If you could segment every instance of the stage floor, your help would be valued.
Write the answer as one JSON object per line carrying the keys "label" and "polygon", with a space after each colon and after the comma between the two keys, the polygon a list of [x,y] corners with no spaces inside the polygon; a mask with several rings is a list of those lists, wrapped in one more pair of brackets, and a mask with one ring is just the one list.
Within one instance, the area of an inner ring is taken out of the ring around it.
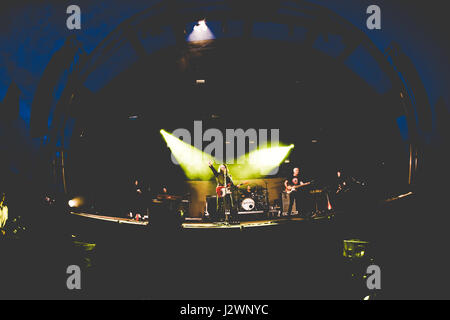
{"label": "stage floor", "polygon": [[89,218],[92,219],[100,220],[122,224],[122,223],[136,225],[140,225],[145,226],[149,224],[149,222],[147,221],[140,221],[132,219],[123,218],[117,217],[107,216],[95,214],[85,213],[79,212],[81,213],[71,212],[69,213],[73,215]]}
{"label": "stage floor", "polygon": [[183,228],[188,229],[206,229],[229,228],[241,228],[264,227],[275,226],[285,224],[299,223],[307,221],[314,221],[327,219],[331,219],[334,215],[334,213],[330,213],[321,215],[308,219],[292,216],[294,217],[282,217],[270,219],[261,220],[245,221],[241,221],[237,223],[213,222],[186,222],[182,224]]}
{"label": "stage floor", "polygon": [[[258,220],[242,221],[234,223],[218,222],[209,222],[201,220],[198,220],[194,222],[184,222],[181,224],[182,228],[187,229],[239,229],[246,228],[265,227],[276,226],[286,224],[301,223],[307,221],[315,221],[334,218],[335,212],[331,212],[315,216],[309,219],[302,218],[295,215],[290,217],[286,216],[269,219]],[[144,226],[151,225],[151,222],[147,221],[139,221],[131,219],[108,216],[96,214],[70,212],[70,214],[91,219],[101,220],[109,222]]]}

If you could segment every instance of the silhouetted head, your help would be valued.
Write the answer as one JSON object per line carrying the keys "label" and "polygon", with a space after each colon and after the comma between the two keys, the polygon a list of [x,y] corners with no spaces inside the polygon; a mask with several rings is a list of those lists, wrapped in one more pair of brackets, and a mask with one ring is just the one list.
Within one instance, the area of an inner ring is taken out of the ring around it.
{"label": "silhouetted head", "polygon": [[227,168],[225,164],[223,164],[219,166],[219,172],[221,172],[225,174],[227,173]]}

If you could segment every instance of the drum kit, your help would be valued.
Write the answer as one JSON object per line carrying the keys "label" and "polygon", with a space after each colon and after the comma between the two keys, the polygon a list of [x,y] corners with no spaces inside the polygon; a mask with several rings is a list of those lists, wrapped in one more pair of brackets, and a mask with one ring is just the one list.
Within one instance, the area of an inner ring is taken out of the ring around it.
{"label": "drum kit", "polygon": [[250,190],[238,190],[238,214],[265,213],[268,207],[268,194],[267,189],[259,186],[255,186]]}

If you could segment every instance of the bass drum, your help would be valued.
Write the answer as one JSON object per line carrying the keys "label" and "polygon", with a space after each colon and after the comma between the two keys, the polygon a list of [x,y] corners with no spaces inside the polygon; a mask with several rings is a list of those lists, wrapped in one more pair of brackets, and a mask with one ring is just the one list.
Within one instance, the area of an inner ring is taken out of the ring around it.
{"label": "bass drum", "polygon": [[241,208],[246,211],[250,211],[255,209],[255,201],[251,198],[246,198],[242,200],[241,204]]}

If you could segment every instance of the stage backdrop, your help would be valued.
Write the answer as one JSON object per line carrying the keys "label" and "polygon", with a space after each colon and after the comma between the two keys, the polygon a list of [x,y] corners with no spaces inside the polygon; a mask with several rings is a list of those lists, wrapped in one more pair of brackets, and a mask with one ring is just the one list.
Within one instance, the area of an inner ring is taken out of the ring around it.
{"label": "stage backdrop", "polygon": [[[189,213],[189,217],[202,217],[204,213],[206,198],[207,195],[215,195],[216,182],[213,180],[209,181],[187,181],[188,188],[188,192],[190,192],[191,197],[191,201]],[[265,179],[250,179],[244,180],[253,186],[257,186],[256,185],[264,187],[267,185],[269,196],[269,203],[272,204],[275,199],[281,199],[281,193],[284,188],[284,178],[269,178]],[[242,181],[236,181],[236,183],[240,183]]]}

